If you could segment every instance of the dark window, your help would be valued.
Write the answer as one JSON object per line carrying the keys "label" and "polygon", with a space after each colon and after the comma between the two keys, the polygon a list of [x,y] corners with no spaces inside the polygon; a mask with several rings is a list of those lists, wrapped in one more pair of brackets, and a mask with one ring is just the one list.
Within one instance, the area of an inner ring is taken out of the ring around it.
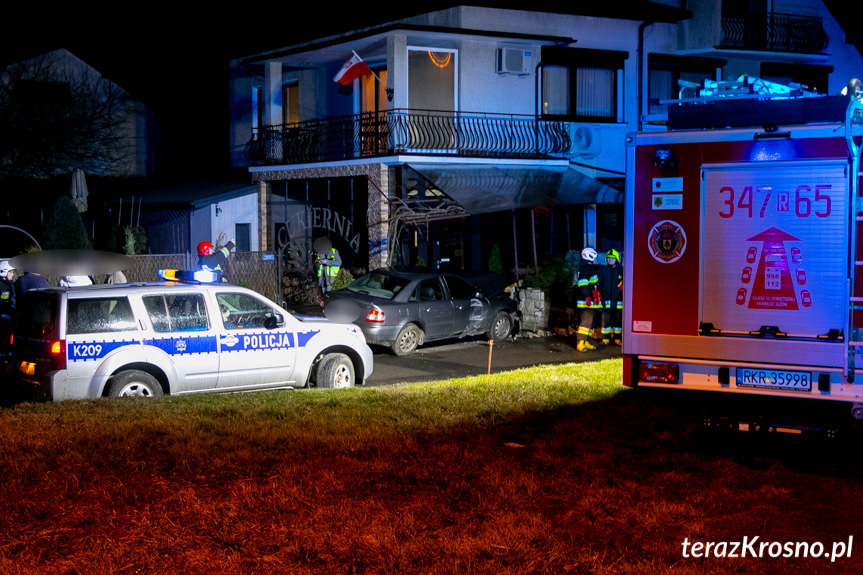
{"label": "dark window", "polygon": [[199,331],[208,329],[206,306],[201,294],[180,294],[178,295],[167,295],[145,296],[143,300],[152,324],[154,331],[162,333],[180,331]]}
{"label": "dark window", "polygon": [[542,54],[540,90],[541,114],[543,118],[590,122],[622,122],[620,111],[623,63],[629,55],[624,52],[555,47],[543,47]]}
{"label": "dark window", "polygon": [[244,329],[264,327],[267,319],[275,315],[273,309],[263,302],[247,294],[239,293],[218,293],[217,299],[224,327],[228,329]]}
{"label": "dark window", "polygon": [[440,282],[438,278],[434,278],[424,280],[419,284],[409,301],[414,302],[418,301],[422,302],[443,301],[443,291]]}
{"label": "dark window", "polygon": [[446,281],[449,288],[451,299],[471,299],[476,295],[477,289],[473,286],[463,279],[456,276],[446,276]]}
{"label": "dark window", "polygon": [[246,252],[250,251],[250,223],[237,223],[235,226],[235,233],[236,251],[241,252]]}
{"label": "dark window", "polygon": [[128,299],[124,297],[109,298],[75,299],[68,300],[68,316],[67,334],[102,333],[137,330],[137,324],[134,318]]}
{"label": "dark window", "polygon": [[759,78],[786,85],[794,83],[802,85],[806,89],[823,94],[828,94],[828,83],[829,75],[833,70],[833,66],[826,66],[780,63],[762,62]]}
{"label": "dark window", "polygon": [[705,86],[705,80],[720,80],[722,69],[726,62],[720,59],[685,57],[657,54],[649,54],[648,59],[648,115],[660,115],[664,116],[667,112],[667,105],[661,101],[683,98],[690,98],[698,96],[698,89]]}

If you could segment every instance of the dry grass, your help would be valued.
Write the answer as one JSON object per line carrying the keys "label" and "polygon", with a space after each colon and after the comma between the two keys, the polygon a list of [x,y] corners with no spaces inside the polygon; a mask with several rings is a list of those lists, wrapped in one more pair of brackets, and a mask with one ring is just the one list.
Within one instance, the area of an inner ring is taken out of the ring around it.
{"label": "dry grass", "polygon": [[611,361],[531,369],[449,382],[381,388],[262,393],[142,401],[114,400],[14,406],[0,411],[0,573],[97,575],[110,573],[183,574],[447,574],[778,573],[853,572],[860,552],[831,566],[825,559],[684,559],[682,541],[737,541],[758,535],[764,541],[820,541],[828,546],[853,534],[863,548],[857,509],[861,481],[853,466],[829,467],[830,455],[819,445],[796,445],[794,450],[818,448],[822,465],[804,470],[768,448],[729,437],[730,445],[704,443],[685,411],[619,387],[620,361]]}

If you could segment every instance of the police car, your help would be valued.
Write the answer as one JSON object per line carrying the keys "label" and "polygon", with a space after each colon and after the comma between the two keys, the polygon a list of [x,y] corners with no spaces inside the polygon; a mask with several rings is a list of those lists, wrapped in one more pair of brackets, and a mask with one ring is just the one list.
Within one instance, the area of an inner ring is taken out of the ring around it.
{"label": "police car", "polygon": [[18,304],[19,322],[14,338],[14,367],[29,397],[54,401],[112,396],[157,396],[195,393],[305,387],[349,387],[363,382],[373,372],[373,357],[361,330],[356,325],[335,323],[320,317],[294,316],[252,290],[223,283],[163,282],[48,288],[27,292]]}

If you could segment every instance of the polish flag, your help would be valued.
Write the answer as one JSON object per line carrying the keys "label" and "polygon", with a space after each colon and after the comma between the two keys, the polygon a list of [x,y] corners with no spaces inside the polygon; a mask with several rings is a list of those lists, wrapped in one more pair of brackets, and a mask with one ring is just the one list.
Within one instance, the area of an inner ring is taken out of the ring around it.
{"label": "polish flag", "polygon": [[353,56],[345,63],[338,73],[334,76],[333,80],[342,85],[348,85],[355,79],[366,74],[372,73],[372,71],[366,63],[353,51]]}

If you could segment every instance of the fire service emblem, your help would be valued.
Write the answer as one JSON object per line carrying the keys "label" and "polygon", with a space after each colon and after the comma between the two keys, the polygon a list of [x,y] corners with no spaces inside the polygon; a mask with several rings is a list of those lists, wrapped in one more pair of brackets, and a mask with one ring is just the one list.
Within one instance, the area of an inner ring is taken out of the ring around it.
{"label": "fire service emblem", "polygon": [[648,247],[652,257],[661,263],[671,263],[676,261],[682,256],[685,251],[687,242],[685,233],[682,227],[676,222],[669,220],[664,220],[655,224],[650,231],[648,241]]}

